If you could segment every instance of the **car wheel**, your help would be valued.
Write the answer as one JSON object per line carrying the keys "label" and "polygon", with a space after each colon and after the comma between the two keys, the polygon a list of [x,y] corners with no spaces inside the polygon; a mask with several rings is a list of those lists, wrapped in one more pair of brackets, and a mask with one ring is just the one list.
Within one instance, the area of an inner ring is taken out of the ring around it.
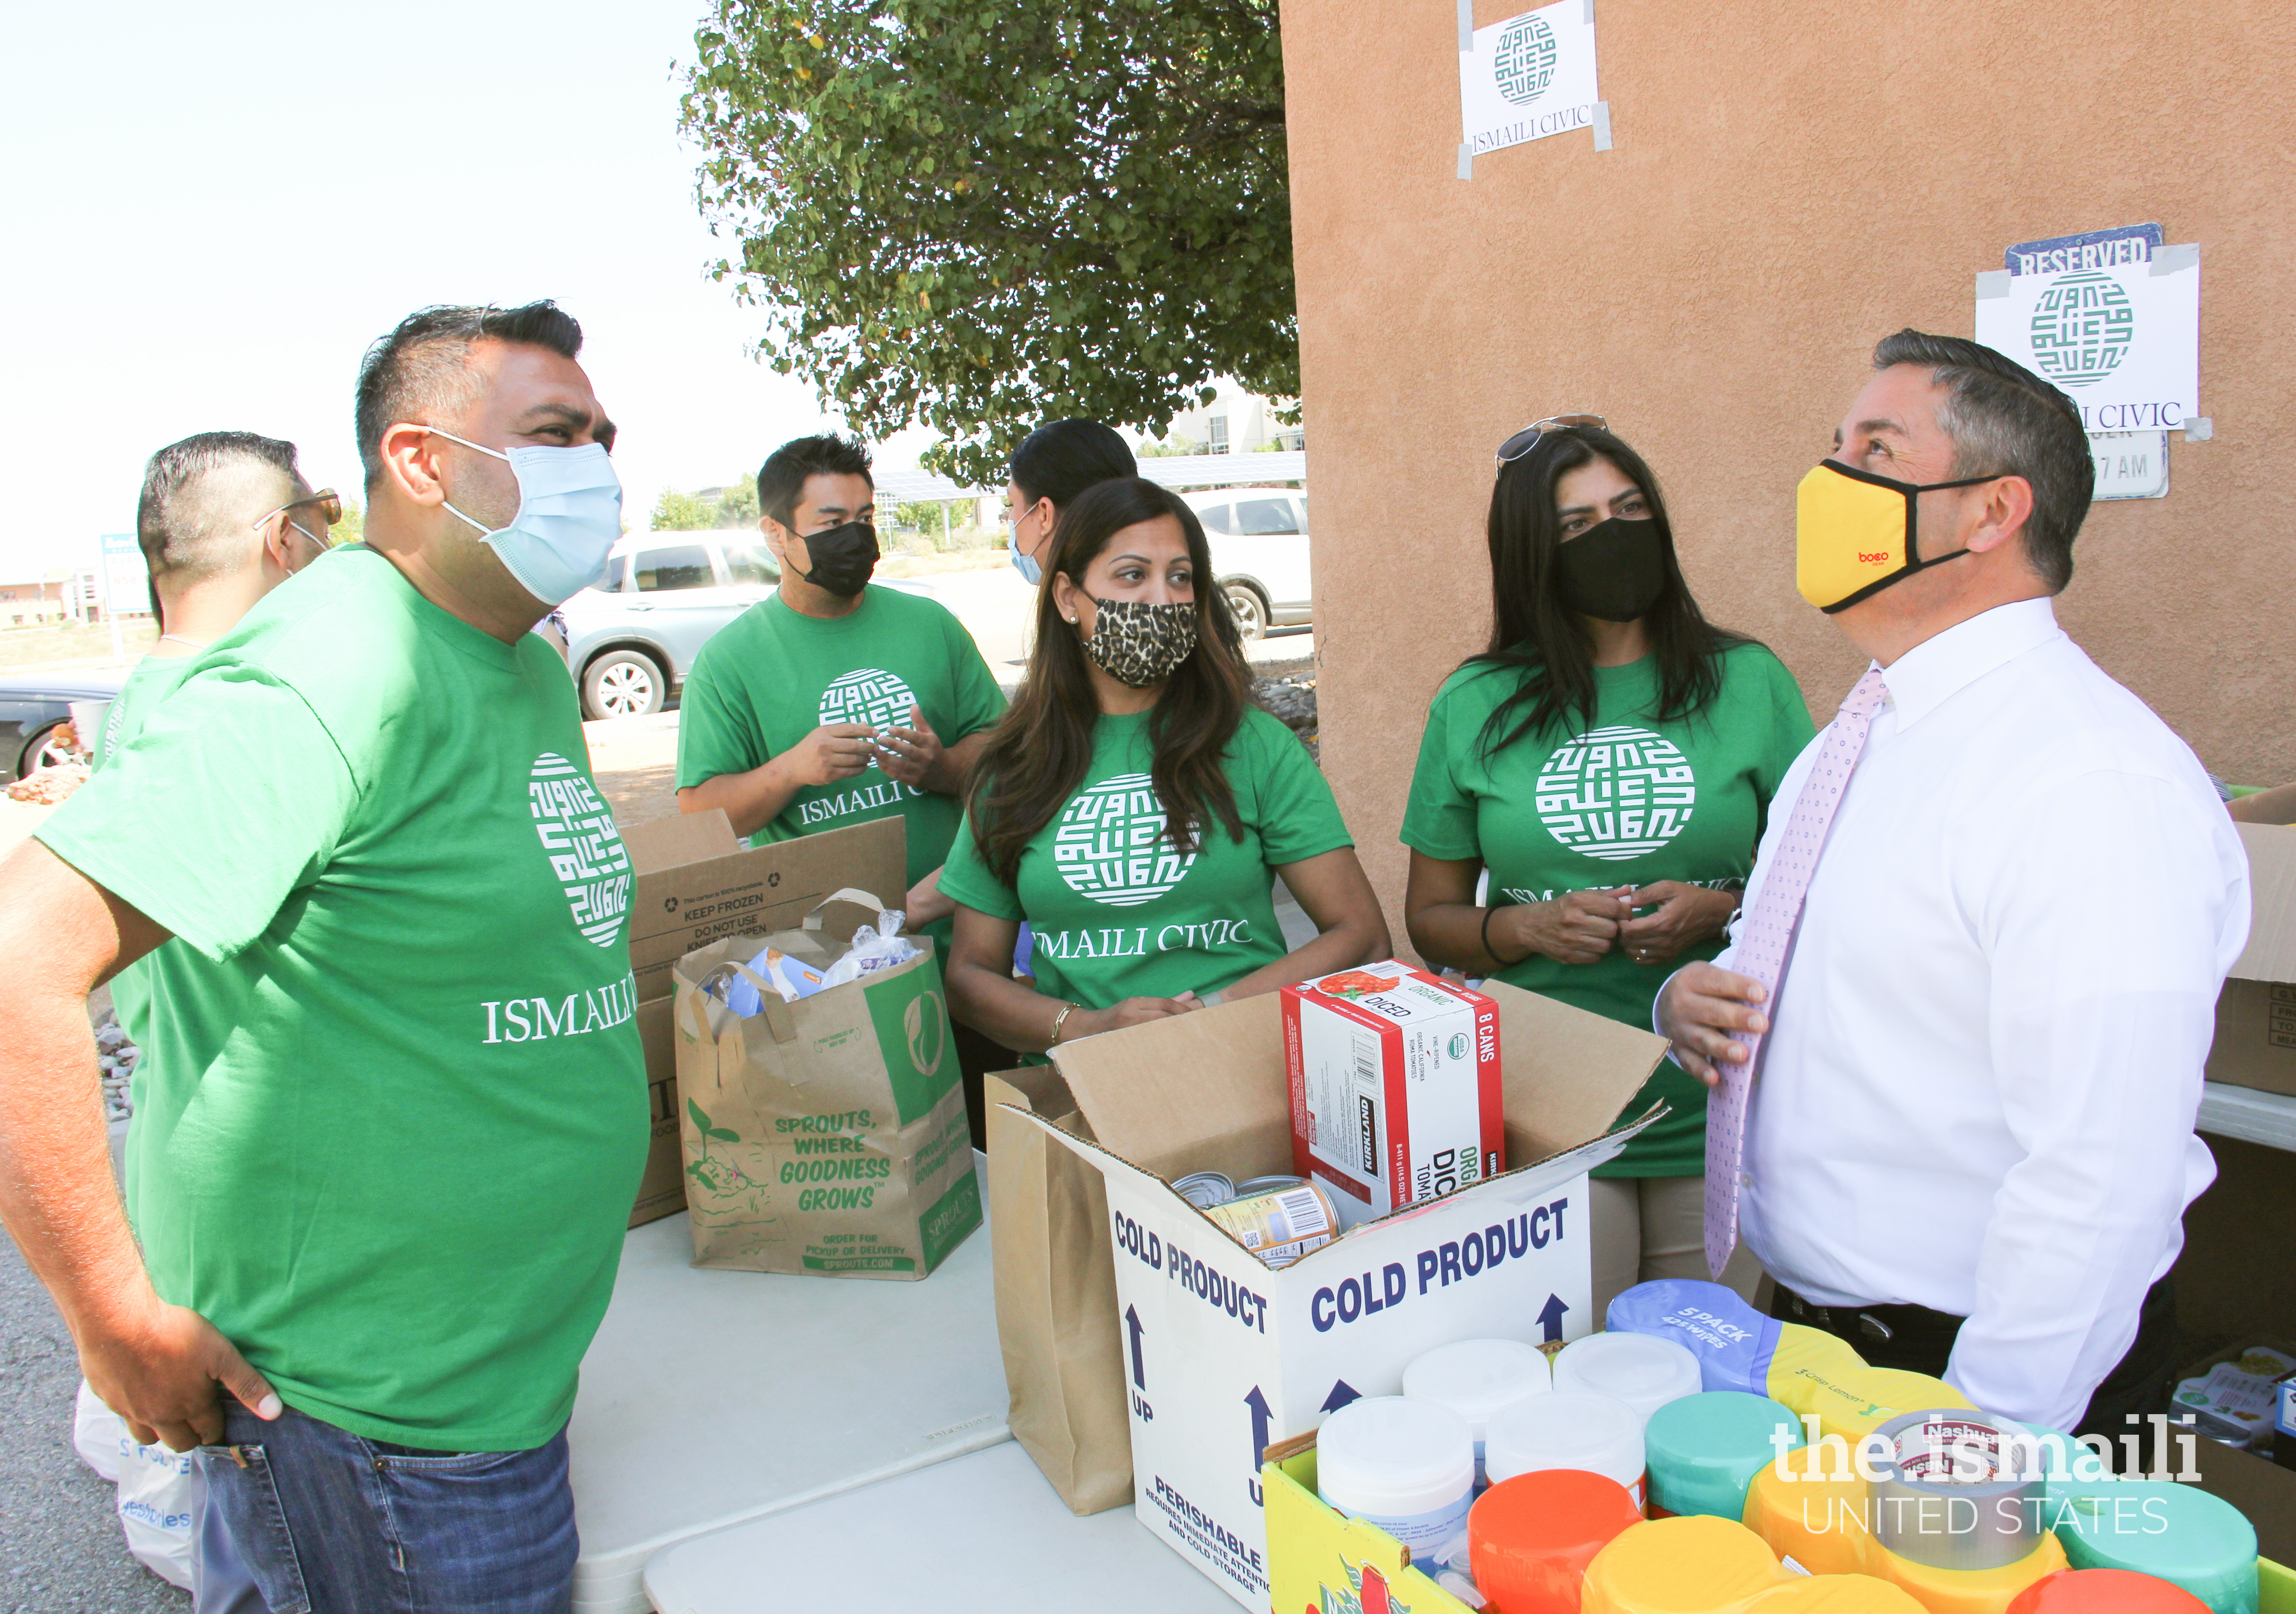
{"label": "car wheel", "polygon": [[1226,594],[1238,626],[1240,635],[1245,641],[1258,640],[1265,636],[1269,620],[1269,608],[1256,588],[1248,584],[1235,583],[1226,586]]}
{"label": "car wheel", "polygon": [[582,688],[585,715],[593,719],[647,715],[662,710],[668,692],[668,680],[657,662],[637,651],[614,651],[593,660],[585,672]]}
{"label": "car wheel", "polygon": [[[59,721],[45,726],[34,734],[21,753],[16,774],[18,779],[25,778],[42,766],[71,760],[70,753],[58,741],[62,724]],[[55,754],[52,757],[46,754],[52,746]]]}

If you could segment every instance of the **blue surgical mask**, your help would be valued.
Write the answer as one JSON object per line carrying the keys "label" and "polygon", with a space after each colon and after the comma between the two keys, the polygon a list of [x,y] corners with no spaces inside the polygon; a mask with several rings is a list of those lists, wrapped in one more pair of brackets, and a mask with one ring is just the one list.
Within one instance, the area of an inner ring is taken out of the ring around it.
{"label": "blue surgical mask", "polygon": [[486,447],[433,427],[425,430],[510,463],[518,482],[521,503],[509,527],[490,530],[447,502],[446,508],[480,534],[514,579],[538,601],[554,609],[601,576],[611,547],[621,535],[621,487],[605,447],[595,443],[569,447],[527,445],[505,452]]}
{"label": "blue surgical mask", "polygon": [[1015,528],[1010,539],[1009,557],[1013,566],[1031,586],[1041,584],[1042,568],[1037,560],[1021,550]]}

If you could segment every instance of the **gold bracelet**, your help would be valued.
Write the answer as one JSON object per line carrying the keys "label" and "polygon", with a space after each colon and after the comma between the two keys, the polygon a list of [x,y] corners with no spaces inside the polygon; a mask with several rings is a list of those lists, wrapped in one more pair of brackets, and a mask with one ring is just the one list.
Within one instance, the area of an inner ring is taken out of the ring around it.
{"label": "gold bracelet", "polygon": [[1054,1021],[1048,1048],[1058,1045],[1063,1026],[1068,1019],[1080,1005],[1073,1002],[1065,1002]]}

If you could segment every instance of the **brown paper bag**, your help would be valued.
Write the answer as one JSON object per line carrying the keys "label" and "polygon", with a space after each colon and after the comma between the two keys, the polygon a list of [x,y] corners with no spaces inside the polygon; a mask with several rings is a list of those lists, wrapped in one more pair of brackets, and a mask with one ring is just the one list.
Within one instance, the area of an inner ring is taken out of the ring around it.
{"label": "brown paper bag", "polygon": [[722,967],[738,971],[768,942],[816,969],[834,961],[844,946],[814,930],[722,941],[685,954],[674,968],[677,1083],[695,1266],[791,1274],[922,1280],[981,1224],[982,1211],[963,1087],[932,946],[907,963],[791,1003],[763,985],[759,1013],[742,1018],[707,988]]}
{"label": "brown paper bag", "polygon": [[1091,1514],[1124,1504],[1133,1499],[1129,1421],[1105,1192],[1099,1172],[1002,1108],[1009,1103],[1040,1113],[1083,1136],[1090,1135],[1059,1074],[1048,1067],[1033,1067],[986,1077],[991,1236],[998,1331],[1010,1399],[1008,1422],[1015,1438],[1074,1513]]}

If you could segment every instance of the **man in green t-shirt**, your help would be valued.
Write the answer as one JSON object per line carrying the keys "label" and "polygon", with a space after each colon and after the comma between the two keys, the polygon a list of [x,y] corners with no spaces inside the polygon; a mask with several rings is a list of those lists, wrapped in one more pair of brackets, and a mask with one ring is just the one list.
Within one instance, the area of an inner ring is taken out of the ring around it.
{"label": "man in green t-shirt", "polygon": [[681,693],[677,798],[684,812],[724,808],[736,832],[758,846],[896,814],[906,822],[908,893],[876,893],[888,903],[902,895],[911,922],[947,949],[953,905],[939,895],[935,877],[955,834],[965,782],[1005,701],[969,632],[939,602],[869,582],[878,557],[870,456],[857,441],[820,435],[787,442],[767,459],[758,477],[760,528],[783,571],[778,590],[712,638],[698,657]]}
{"label": "man in green t-shirt", "polygon": [[[633,876],[591,777],[572,684],[533,623],[599,571],[621,525],[608,423],[578,364],[579,326],[550,303],[515,309],[426,308],[374,346],[361,370],[357,415],[369,504],[366,545],[328,554],[224,635],[101,771],[0,868],[0,1214],[71,1325],[87,1381],[141,1440],[202,1452],[211,1497],[269,1606],[357,1610],[412,1605],[503,1613],[566,1607],[577,1551],[564,1432],[578,1364],[607,1303],[647,1143],[647,1102],[624,927]],[[149,955],[160,1014],[125,1217],[110,1181],[82,998],[122,964]]]}

